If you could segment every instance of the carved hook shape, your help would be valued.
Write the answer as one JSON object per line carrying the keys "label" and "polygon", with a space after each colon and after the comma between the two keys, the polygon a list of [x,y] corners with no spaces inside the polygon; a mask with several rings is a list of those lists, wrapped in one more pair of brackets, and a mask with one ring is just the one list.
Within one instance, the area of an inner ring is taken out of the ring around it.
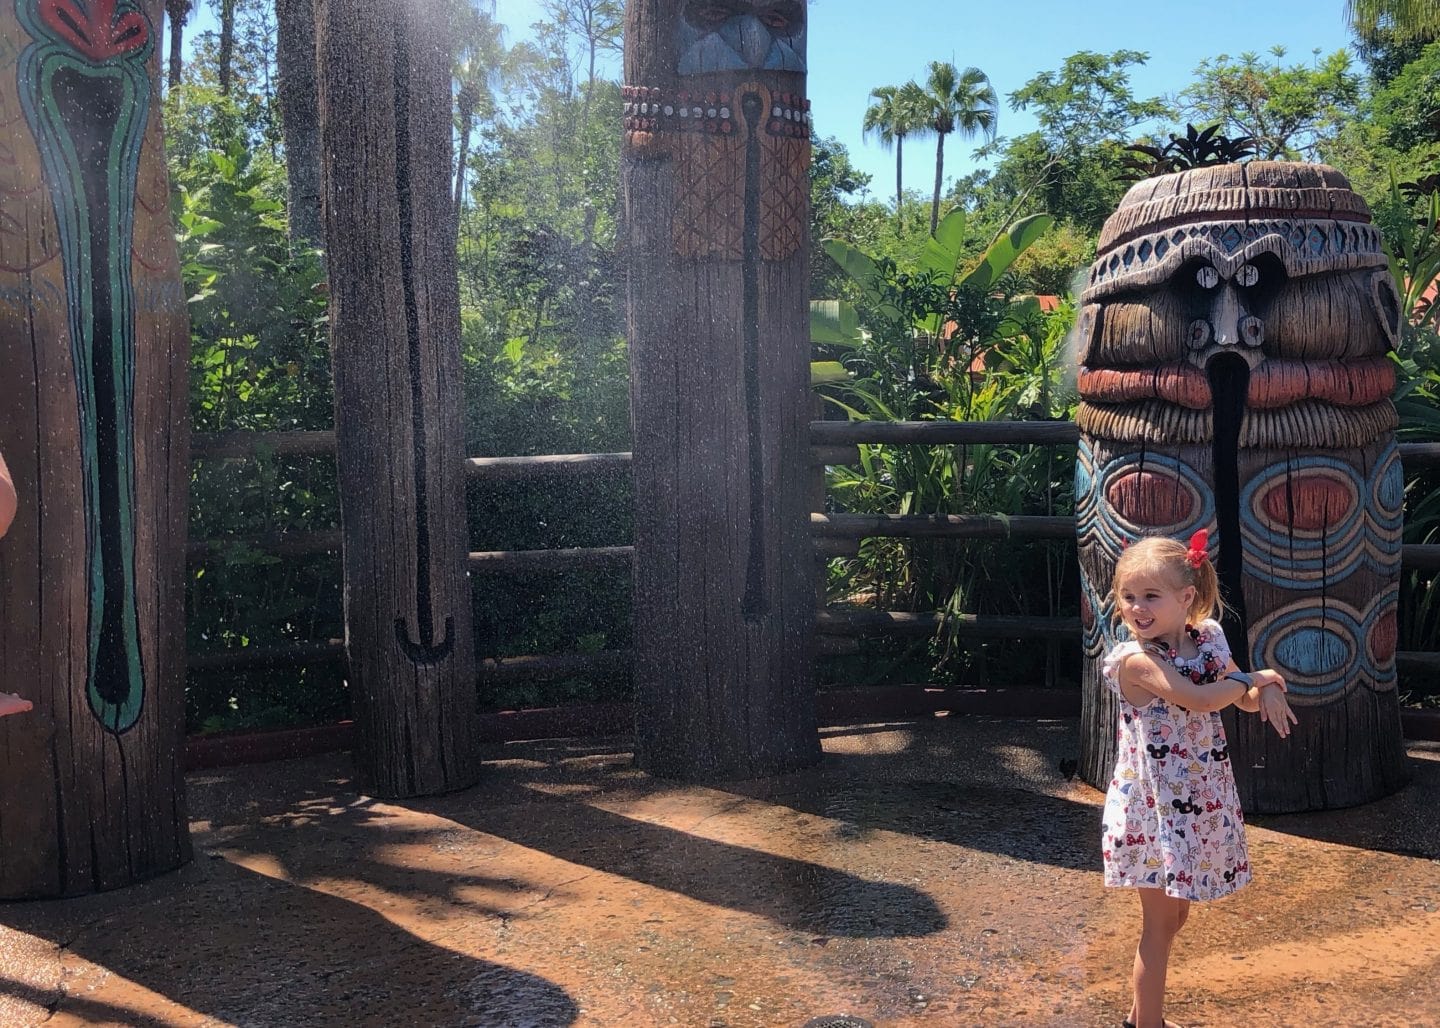
{"label": "carved hook shape", "polygon": [[437,642],[434,637],[433,625],[429,617],[420,618],[420,639],[418,643],[410,639],[407,620],[399,617],[396,621],[396,635],[397,643],[408,658],[417,665],[430,665],[439,663],[449,656],[454,646],[453,617],[448,615],[445,619],[443,637]]}

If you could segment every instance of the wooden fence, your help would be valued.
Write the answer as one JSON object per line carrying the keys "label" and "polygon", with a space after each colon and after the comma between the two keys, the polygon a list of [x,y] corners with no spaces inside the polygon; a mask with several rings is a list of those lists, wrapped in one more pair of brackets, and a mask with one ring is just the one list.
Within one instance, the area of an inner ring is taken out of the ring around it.
{"label": "wooden fence", "polygon": [[[1067,422],[816,422],[811,423],[812,465],[817,466],[858,463],[860,444],[1074,446],[1079,439],[1075,424]],[[851,556],[866,537],[971,539],[1074,540],[1076,518],[1035,516],[832,514],[812,514],[817,557]],[[822,655],[857,651],[856,637],[875,635],[929,636],[945,625],[959,635],[1051,641],[1078,640],[1081,626],[1077,617],[964,616],[944,618],[938,613],[820,609],[817,615],[817,649]],[[469,553],[471,574],[526,576],[629,565],[634,550],[627,546]],[[467,477],[491,482],[581,477],[630,467],[628,452],[466,459]],[[192,443],[192,460],[249,459],[263,453],[310,455],[334,454],[334,432],[309,432],[197,434]],[[623,667],[630,657],[626,650],[479,659],[481,680],[553,679]],[[338,639],[190,654],[192,670],[235,670],[295,666],[343,661],[345,650]],[[339,550],[341,533],[337,529],[194,541],[187,548],[191,560],[237,542],[283,557]],[[1440,571],[1440,545],[1405,545],[1402,550],[1403,565],[1409,570]],[[1405,443],[1399,447],[1406,467],[1440,467],[1440,443]],[[1440,652],[1401,651],[1396,664],[1410,672],[1440,672]]]}

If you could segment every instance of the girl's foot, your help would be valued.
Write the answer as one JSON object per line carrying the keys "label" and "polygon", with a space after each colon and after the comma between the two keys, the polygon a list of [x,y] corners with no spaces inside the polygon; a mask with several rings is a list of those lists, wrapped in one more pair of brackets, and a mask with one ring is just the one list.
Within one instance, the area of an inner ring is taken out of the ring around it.
{"label": "girl's foot", "polygon": [[0,716],[24,713],[33,709],[33,703],[16,695],[8,693],[0,693]]}

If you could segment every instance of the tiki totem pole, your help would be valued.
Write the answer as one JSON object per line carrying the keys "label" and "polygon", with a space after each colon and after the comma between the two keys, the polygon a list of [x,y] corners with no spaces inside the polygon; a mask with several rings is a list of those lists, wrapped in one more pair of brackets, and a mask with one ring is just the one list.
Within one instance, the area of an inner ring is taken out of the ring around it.
{"label": "tiki totem pole", "polygon": [[812,692],[813,562],[805,473],[810,397],[808,377],[808,177],[810,122],[805,92],[805,3],[770,0],[632,0],[627,7],[622,185],[636,502],[634,604],[638,763],[654,773],[682,777],[744,777],[781,772],[819,759]]}
{"label": "tiki totem pole", "polygon": [[35,703],[35,711],[0,721],[0,898],[73,895],[125,885],[177,867],[190,857],[180,764],[185,666],[183,581],[188,479],[188,315],[171,223],[160,114],[158,33],[162,0],[121,0],[84,4],[67,0],[19,0],[0,6],[0,117],[6,127],[0,173],[0,443],[20,494],[20,515],[0,546],[0,690],[21,692]]}
{"label": "tiki totem pole", "polygon": [[475,783],[479,770],[471,600],[466,573],[466,531],[455,226],[450,204],[451,102],[446,0],[316,0],[325,226],[330,287],[330,324],[344,549],[346,639],[352,701],[361,736],[356,762],[363,787],[379,796],[413,796],[455,790]]}
{"label": "tiki totem pole", "polygon": [[1285,741],[1253,716],[1227,717],[1232,757],[1246,810],[1273,812],[1342,807],[1384,796],[1406,780],[1395,675],[1403,479],[1395,441],[1394,372],[1388,357],[1401,325],[1398,297],[1367,208],[1342,175],[1327,166],[1258,162],[1200,168],[1145,181],[1132,188],[1103,231],[1080,315],[1080,442],[1076,489],[1087,665],[1082,720],[1082,772],[1094,784],[1107,779],[1113,761],[1114,701],[1099,680],[1097,656],[1123,631],[1107,593],[1115,561],[1125,544],[1149,533],[1182,538],[1207,527],[1228,611],[1223,624],[1241,668],[1271,666],[1285,674],[1301,724]]}

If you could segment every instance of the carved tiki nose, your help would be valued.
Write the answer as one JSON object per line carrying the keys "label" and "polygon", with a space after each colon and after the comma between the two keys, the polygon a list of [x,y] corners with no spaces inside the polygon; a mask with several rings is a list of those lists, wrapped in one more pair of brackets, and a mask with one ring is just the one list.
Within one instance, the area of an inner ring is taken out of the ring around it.
{"label": "carved tiki nose", "polygon": [[1209,319],[1213,334],[1214,344],[1221,346],[1235,346],[1240,340],[1240,321],[1248,317],[1238,297],[1236,288],[1231,282],[1223,282],[1220,287],[1211,308]]}
{"label": "carved tiki nose", "polygon": [[1224,348],[1243,344],[1251,348],[1260,346],[1264,340],[1264,325],[1262,320],[1249,312],[1234,282],[1225,282],[1220,286],[1207,319],[1193,323],[1191,330],[1191,346],[1197,349],[1213,343]]}
{"label": "carved tiki nose", "polygon": [[740,52],[747,67],[760,68],[764,66],[774,41],[772,33],[753,15],[743,16],[740,26],[741,43]]}

